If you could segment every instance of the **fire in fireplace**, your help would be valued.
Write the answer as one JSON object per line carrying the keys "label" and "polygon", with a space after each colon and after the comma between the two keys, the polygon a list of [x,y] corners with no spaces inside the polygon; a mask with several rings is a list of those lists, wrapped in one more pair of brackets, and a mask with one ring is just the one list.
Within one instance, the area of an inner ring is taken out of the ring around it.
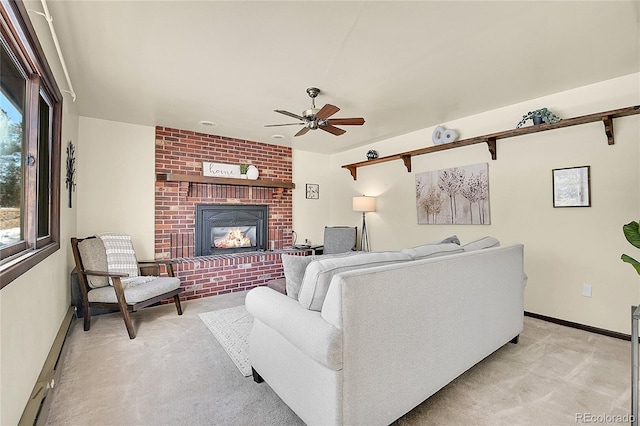
{"label": "fire in fireplace", "polygon": [[255,246],[255,226],[243,227],[228,227],[225,226],[221,227],[213,227],[212,232],[213,246],[217,248],[228,249],[226,248],[249,247]]}
{"label": "fire in fireplace", "polygon": [[195,248],[196,256],[251,251],[263,251],[267,249],[268,241],[268,205],[233,205],[201,204],[196,206],[196,219]]}

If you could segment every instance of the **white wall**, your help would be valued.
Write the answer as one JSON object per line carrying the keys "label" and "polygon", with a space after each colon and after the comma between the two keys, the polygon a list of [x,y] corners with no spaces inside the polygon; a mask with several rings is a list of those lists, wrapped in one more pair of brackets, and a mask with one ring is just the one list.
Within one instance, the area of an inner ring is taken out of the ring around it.
{"label": "white wall", "polygon": [[[329,163],[329,155],[320,154],[297,150],[293,150],[293,181],[296,185],[293,194],[293,228],[297,235],[297,244],[304,244],[307,238],[312,245],[322,244],[324,226],[333,225],[330,221],[332,190],[330,186]],[[306,199],[306,184],[318,184],[320,190],[318,199]]]}
{"label": "white wall", "polygon": [[154,259],[154,222],[155,178],[155,127],[142,126],[85,117],[80,117],[79,134],[82,143],[78,151],[78,235],[82,237],[105,232],[117,232],[131,235],[139,259]]}
{"label": "white wall", "polygon": [[[330,223],[360,225],[360,214],[351,211],[351,197],[362,194],[378,196],[378,211],[366,215],[372,250],[392,250],[420,244],[456,233],[464,243],[486,235],[494,235],[504,244],[522,242],[525,246],[526,269],[529,279],[526,291],[525,309],[532,312],[629,334],[629,306],[639,302],[638,277],[632,268],[619,260],[622,253],[633,255],[635,248],[627,243],[622,233],[622,225],[638,218],[640,199],[638,191],[639,175],[640,115],[614,120],[616,145],[609,146],[600,122],[497,141],[497,161],[491,161],[486,145],[482,144],[414,157],[412,161],[412,172],[408,174],[401,160],[359,168],[357,182],[340,165],[361,161],[368,149],[375,149],[383,156],[432,145],[430,128],[331,156],[327,176],[330,180]],[[489,163],[491,225],[417,225],[415,202],[415,173],[477,163]],[[571,117],[640,104],[640,73],[507,107],[444,124],[446,128],[458,129],[461,139],[513,128],[523,114],[530,110],[546,106],[562,117]],[[592,208],[553,208],[551,170],[556,168],[591,165]],[[588,298],[581,296],[583,282],[593,286],[593,296]]]}

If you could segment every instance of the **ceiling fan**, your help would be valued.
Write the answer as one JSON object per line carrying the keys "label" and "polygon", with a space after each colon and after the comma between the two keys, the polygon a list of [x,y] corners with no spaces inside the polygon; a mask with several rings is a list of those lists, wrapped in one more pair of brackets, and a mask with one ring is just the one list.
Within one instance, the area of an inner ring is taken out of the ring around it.
{"label": "ceiling fan", "polygon": [[271,127],[295,125],[304,125],[304,127],[293,136],[300,136],[305,134],[310,130],[320,129],[337,136],[344,134],[346,131],[334,126],[337,125],[363,125],[365,121],[364,118],[329,118],[341,109],[331,104],[327,104],[319,110],[315,105],[315,99],[320,92],[320,88],[310,87],[305,90],[312,99],[312,105],[311,109],[305,110],[301,116],[284,110],[274,110],[274,111],[300,120],[299,123],[265,125],[265,127]]}

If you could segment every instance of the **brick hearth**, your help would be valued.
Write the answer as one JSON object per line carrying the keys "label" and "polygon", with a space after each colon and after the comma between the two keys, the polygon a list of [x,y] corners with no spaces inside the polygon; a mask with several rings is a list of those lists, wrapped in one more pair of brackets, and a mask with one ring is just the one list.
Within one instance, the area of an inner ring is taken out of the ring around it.
{"label": "brick hearth", "polygon": [[[290,230],[292,226],[292,194],[290,189],[253,187],[185,182],[157,181],[155,185],[155,256],[159,259],[176,259],[176,275],[182,279],[183,298],[190,299],[246,290],[283,276],[280,251],[242,253],[225,255],[194,257],[195,210],[197,204],[240,204],[269,205],[268,229],[270,242],[269,246],[278,249],[292,245]],[[202,161],[236,164],[253,164],[259,169],[260,179],[285,182],[292,182],[292,157],[291,148],[164,127],[156,127],[156,146],[155,155],[156,173],[167,173],[202,176]],[[305,252],[290,252],[301,255]]]}

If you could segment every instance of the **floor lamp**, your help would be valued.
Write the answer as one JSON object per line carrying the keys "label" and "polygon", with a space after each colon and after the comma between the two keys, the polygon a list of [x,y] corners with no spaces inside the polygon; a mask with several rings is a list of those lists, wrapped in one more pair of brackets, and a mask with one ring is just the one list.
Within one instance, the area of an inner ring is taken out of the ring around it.
{"label": "floor lamp", "polygon": [[370,248],[369,246],[368,235],[366,227],[365,213],[372,212],[376,211],[376,197],[364,196],[353,197],[352,205],[353,207],[353,211],[362,212],[362,221],[361,240],[360,249],[363,251],[368,252]]}

